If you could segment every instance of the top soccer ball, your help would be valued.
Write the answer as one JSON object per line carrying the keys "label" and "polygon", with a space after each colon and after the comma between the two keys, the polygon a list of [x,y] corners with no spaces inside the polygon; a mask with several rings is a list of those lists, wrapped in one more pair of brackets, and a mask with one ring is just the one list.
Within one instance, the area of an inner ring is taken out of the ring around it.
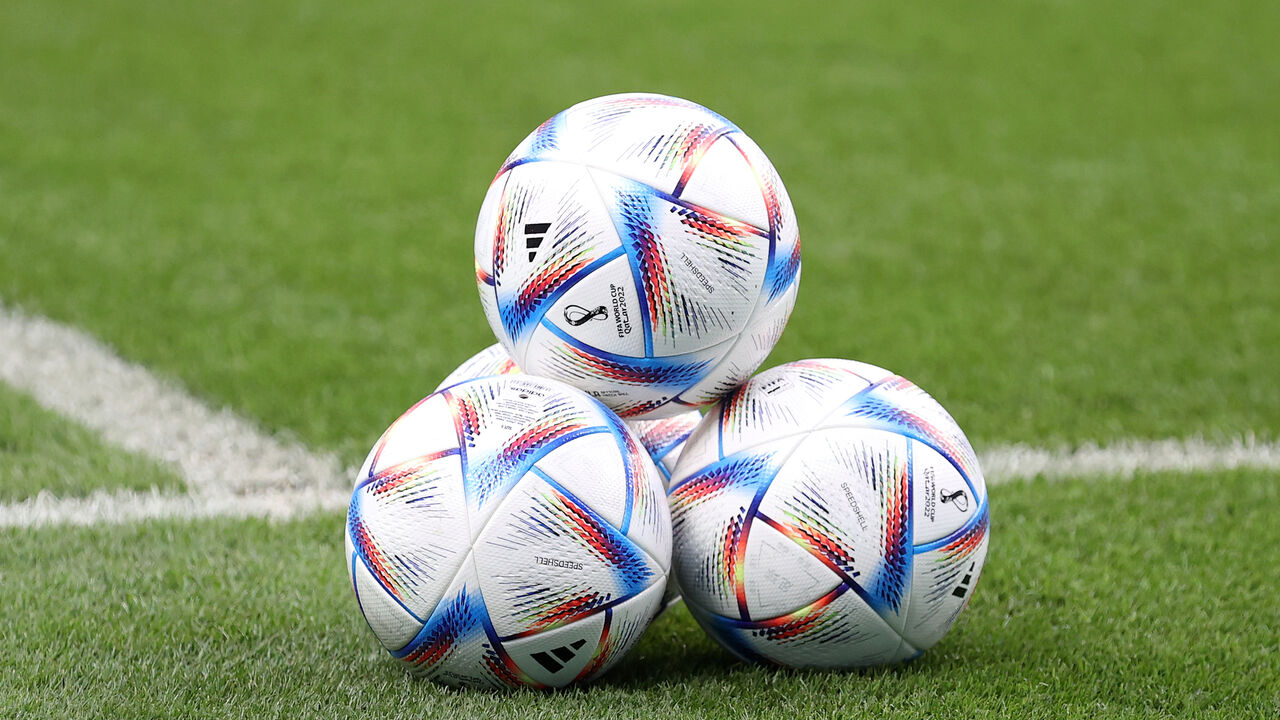
{"label": "top soccer ball", "polygon": [[515,149],[498,172],[481,207],[475,238],[476,271],[483,307],[497,337],[524,371],[565,381],[591,394],[625,417],[665,417],[715,401],[748,378],[773,348],[793,308],[800,272],[800,246],[793,208],[775,169],[756,144],[727,119],[695,103],[659,94],[612,95],[580,103],[544,122]]}

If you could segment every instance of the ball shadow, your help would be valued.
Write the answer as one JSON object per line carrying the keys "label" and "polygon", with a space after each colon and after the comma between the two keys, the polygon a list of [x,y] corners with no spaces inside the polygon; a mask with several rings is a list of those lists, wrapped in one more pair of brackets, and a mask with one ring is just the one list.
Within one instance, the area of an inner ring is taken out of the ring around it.
{"label": "ball shadow", "polygon": [[696,683],[700,681],[713,681],[718,684],[724,680],[744,675],[754,675],[762,677],[841,676],[854,677],[907,676],[937,672],[937,664],[918,660],[891,665],[847,670],[802,670],[747,663],[737,658],[707,635],[692,618],[683,604],[678,604],[657,619],[631,653],[603,677],[590,684],[589,688],[607,688],[628,691],[649,691],[663,683]]}

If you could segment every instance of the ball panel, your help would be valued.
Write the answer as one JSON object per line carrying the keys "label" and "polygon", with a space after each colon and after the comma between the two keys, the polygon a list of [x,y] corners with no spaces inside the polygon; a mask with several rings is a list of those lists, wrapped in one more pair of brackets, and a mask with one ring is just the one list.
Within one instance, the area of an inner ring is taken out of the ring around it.
{"label": "ball panel", "polygon": [[[537,463],[537,468],[600,515],[603,520],[618,529],[660,564],[664,572],[669,568],[671,549],[669,512],[662,480],[652,460],[634,433],[615,417],[607,417],[609,432],[579,438],[553,451]],[[617,484],[600,483],[600,477],[625,477],[625,483]]]}
{"label": "ball panel", "polygon": [[495,375],[505,375],[516,374],[520,372],[519,368],[500,344],[494,344],[480,351],[465,361],[452,372],[436,387],[435,392],[464,381]]}
{"label": "ball panel", "polygon": [[594,165],[673,194],[718,138],[738,128],[721,116],[693,102],[661,95],[645,94],[626,94],[602,97],[580,103],[564,111],[554,157]]}
{"label": "ball panel", "polygon": [[616,355],[580,343],[553,326],[543,325],[534,330],[522,368],[530,373],[562,379],[604,403],[624,418],[656,419],[685,412],[688,408],[671,402],[676,395],[700,379],[715,362],[716,348],[684,356],[657,358],[644,358]]}
{"label": "ball panel", "polygon": [[425,457],[437,456],[458,449],[459,443],[444,398],[433,395],[425,398],[401,415],[384,433],[369,455],[362,472],[357,478],[357,483],[366,481],[389,468]]}
{"label": "ball panel", "polygon": [[721,458],[719,450],[720,427],[718,406],[712,406],[709,411],[694,427],[682,445],[679,455],[671,468],[671,477],[667,485],[668,491],[688,477]]}
{"label": "ball panel", "polygon": [[975,453],[966,437],[949,413],[927,393],[901,376],[891,376],[877,383],[865,393],[849,398],[836,413],[828,417],[830,424],[849,424],[851,420],[868,427],[874,427],[900,433],[923,443],[934,449],[956,465],[963,475],[973,496],[984,502],[986,498],[985,487]]}
{"label": "ball panel", "polygon": [[504,649],[521,669],[535,681],[548,687],[562,687],[580,677],[592,662],[604,634],[606,622],[606,612],[599,612],[564,626],[536,633],[527,637],[514,638],[503,641]]}
{"label": "ball panel", "polygon": [[[906,438],[880,430],[816,430],[806,434],[775,476],[759,506],[758,517],[818,559],[848,584],[860,588],[863,596],[891,625],[902,626],[894,617],[903,613],[911,572],[910,458]],[[801,601],[812,601],[812,597],[797,597]]]}
{"label": "ball panel", "polygon": [[764,443],[753,449],[718,461],[690,475],[672,487],[668,494],[673,522],[673,563],[681,589],[686,598],[715,613],[728,616],[740,616],[746,612],[743,558],[756,504],[798,439],[790,438],[770,443]]}
{"label": "ball panel", "polygon": [[973,495],[969,485],[954,465],[934,449],[916,440],[911,440],[913,463],[913,541],[915,545],[929,543],[954,533],[973,519],[978,512],[985,510],[985,504]]}
{"label": "ball panel", "polygon": [[911,601],[903,634],[906,639],[922,650],[927,649],[937,643],[950,628],[971,599],[985,560],[989,541],[988,513],[984,505],[981,515],[959,532],[916,553],[914,558],[913,585]]}
{"label": "ball panel", "polygon": [[631,264],[635,285],[640,291],[648,334],[646,354],[669,356],[701,350],[738,336],[748,320],[756,304],[765,273],[769,243],[767,233],[749,225],[724,218],[711,211],[675,201],[647,186],[595,168],[589,172],[597,186]]}
{"label": "ball panel", "polygon": [[847,586],[842,584],[820,599],[792,613],[766,620],[742,621],[710,613],[692,603],[687,603],[693,616],[705,630],[743,660],[765,662],[799,668],[845,668],[901,661],[918,653]]}
{"label": "ball panel", "polygon": [[549,322],[582,344],[616,354],[643,357],[645,353],[645,337],[641,304],[636,292],[631,267],[622,252],[618,251],[615,257],[583,274],[571,284],[567,282],[562,286],[563,293],[550,308],[544,317],[544,322]]}
{"label": "ball panel", "polygon": [[555,628],[582,618],[635,595],[665,577],[665,568],[616,528],[606,522],[587,505],[537,469],[513,488],[475,543],[475,556],[482,589],[497,633],[503,637]]}
{"label": "ball panel", "polygon": [[620,528],[624,525],[628,509],[628,484],[600,482],[601,477],[623,478],[629,473],[615,438],[611,433],[598,433],[579,438],[554,449],[537,462],[536,466],[589,507],[610,525]]}
{"label": "ball panel", "polygon": [[627,468],[627,488],[629,505],[621,530],[660,563],[664,572],[669,571],[671,552],[671,525],[670,512],[661,475],[637,437],[621,420],[611,417],[613,434],[623,452]]}
{"label": "ball panel", "polygon": [[453,454],[437,457],[427,457],[382,469],[355,489],[348,512],[347,533],[360,560],[386,593],[419,619],[428,616],[464,560],[469,546],[470,535],[465,499],[463,495],[459,455]]}
{"label": "ball panel", "polygon": [[501,241],[508,229],[506,220],[502,218],[503,198],[508,179],[505,173],[495,178],[487,190],[478,215],[474,239],[474,253],[477,275],[491,278],[494,272],[494,252],[497,246],[502,245],[505,251],[505,242]]}
{"label": "ball panel", "polygon": [[489,248],[477,242],[478,253],[490,253],[500,326],[492,328],[500,338],[504,337],[518,350],[513,355],[518,364],[529,333],[554,301],[579,274],[619,247],[618,238],[584,167],[554,162],[538,162],[519,166],[509,172],[499,207],[496,227]]}
{"label": "ball panel", "polygon": [[359,608],[374,635],[385,648],[392,651],[401,649],[414,638],[422,627],[422,622],[386,592],[382,585],[375,579],[357,552],[349,554],[350,571]]}
{"label": "ball panel", "polygon": [[770,232],[775,243],[771,253],[766,287],[769,300],[779,297],[793,282],[797,282],[800,265],[800,244],[797,224],[793,207],[787,191],[773,165],[756,143],[743,133],[737,133],[728,137],[743,153],[753,168],[758,179],[768,212],[769,224],[765,226]]}
{"label": "ball panel", "polygon": [[708,418],[716,419],[720,455],[728,456],[780,435],[803,432],[818,426],[849,397],[870,386],[872,381],[857,372],[855,368],[824,360],[800,361],[764,371],[733,391],[718,404],[708,411]]}
{"label": "ball panel", "polygon": [[474,564],[469,556],[422,628],[409,644],[391,654],[405,664],[414,675],[455,687],[498,688],[539,687],[538,683],[526,674],[506,652],[490,622],[489,612],[481,592]]}
{"label": "ball panel", "polygon": [[817,600],[831,591],[842,582],[841,578],[808,549],[758,517],[751,525],[743,559],[744,587],[750,616],[756,618],[770,618],[793,612]]}
{"label": "ball panel", "polygon": [[768,229],[770,220],[760,182],[746,157],[730,137],[717,138],[694,168],[688,181],[677,194],[682,200],[711,210],[725,217],[763,229]]}
{"label": "ball panel", "polygon": [[662,608],[661,602],[664,595],[665,583],[658,582],[638,594],[605,611],[606,624],[592,661],[582,672],[581,677],[588,680],[597,678],[613,667],[639,640],[645,630]]}
{"label": "ball panel", "polygon": [[664,489],[669,482],[670,474],[674,468],[684,443],[702,418],[701,414],[695,410],[690,410],[668,418],[653,420],[638,420],[628,421],[627,425],[632,429],[663,475]]}
{"label": "ball panel", "polygon": [[776,301],[761,306],[728,352],[724,353],[717,365],[705,373],[702,379],[683,393],[680,399],[688,404],[703,405],[720,400],[749,379],[773,349],[785,328],[794,305],[798,283]]}
{"label": "ball panel", "polygon": [[474,538],[502,498],[542,457],[560,445],[587,434],[608,432],[608,421],[599,405],[558,383],[524,375],[507,375],[480,379],[453,386],[440,394],[448,403],[459,436],[464,441],[461,453],[464,470],[464,484]]}

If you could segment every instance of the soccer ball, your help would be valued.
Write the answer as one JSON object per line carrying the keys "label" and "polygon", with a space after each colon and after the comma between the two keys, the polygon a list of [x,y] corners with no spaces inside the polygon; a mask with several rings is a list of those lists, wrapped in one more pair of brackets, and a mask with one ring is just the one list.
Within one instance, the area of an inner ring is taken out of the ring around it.
{"label": "soccer ball", "polygon": [[712,408],[687,442],[669,492],[674,528],[673,564],[688,608],[706,631],[742,659],[795,667],[844,668],[909,660],[941,640],[972,596],[988,547],[988,501],[983,478],[971,446],[952,418],[934,399],[907,380],[877,367],[841,359],[792,362],[760,374]]}
{"label": "soccer ball", "polygon": [[447,685],[494,687],[557,687],[601,675],[631,648],[659,609],[670,564],[670,518],[659,474],[631,431],[600,403],[562,383],[523,375],[488,377],[458,384],[428,396],[401,416],[380,438],[357,475],[346,524],[347,563],[359,608],[379,642],[414,673]]}
{"label": "soccer ball", "polygon": [[693,102],[660,95],[627,93],[581,102],[546,121],[518,145],[499,170],[480,209],[475,238],[476,274],[486,316],[500,342],[525,372],[563,380],[596,397],[624,417],[668,417],[715,401],[749,377],[773,348],[792,311],[800,273],[800,247],[793,207],[775,170],[760,148],[727,119]]}
{"label": "soccer ball", "polygon": [[450,386],[466,381],[488,376],[520,374],[520,369],[500,344],[494,344],[476,353],[462,363],[445,377],[434,391],[438,392]]}
{"label": "soccer ball", "polygon": [[696,409],[670,417],[651,420],[635,420],[627,421],[628,426],[633,429],[641,443],[649,453],[664,480],[664,486],[669,485],[671,474],[678,462],[684,443],[703,417]]}
{"label": "soccer ball", "polygon": [[[626,423],[636,434],[643,447],[647,450],[656,467],[663,477],[664,484],[668,482],[677,461],[684,442],[702,417],[697,410],[688,410],[672,417],[652,420],[631,420]],[[464,362],[444,379],[437,388],[437,392],[460,382],[486,376],[516,374],[522,372],[500,344],[495,344],[479,352]]]}

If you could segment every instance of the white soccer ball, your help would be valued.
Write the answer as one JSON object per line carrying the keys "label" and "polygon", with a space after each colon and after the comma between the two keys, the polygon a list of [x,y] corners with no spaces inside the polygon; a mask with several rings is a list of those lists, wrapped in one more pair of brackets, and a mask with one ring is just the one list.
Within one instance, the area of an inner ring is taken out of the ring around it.
{"label": "white soccer ball", "polygon": [[[689,410],[671,417],[651,420],[630,420],[625,422],[635,433],[667,483],[679,457],[684,442],[702,417],[697,410]],[[484,349],[465,361],[445,378],[435,390],[439,391],[460,382],[486,376],[516,374],[521,373],[520,369],[500,344],[495,344]]]}
{"label": "white soccer ball", "polygon": [[779,176],[760,148],[729,120],[693,102],[660,95],[626,93],[582,102],[550,118],[519,144],[500,169],[481,207],[475,237],[476,273],[484,310],[496,336],[521,368],[530,373],[564,380],[606,403],[623,417],[666,417],[713,402],[749,377],[774,347],[794,304],[800,272],[800,247],[794,211]]}
{"label": "white soccer ball", "polygon": [[424,399],[399,418],[379,439],[358,474],[347,518],[346,543],[348,566],[359,607],[377,639],[415,674],[453,686],[516,687],[557,687],[603,674],[631,648],[660,608],[670,563],[670,518],[659,473],[633,434],[604,405],[559,382],[517,374],[459,383]]}
{"label": "white soccer ball", "polygon": [[687,606],[705,630],[742,659],[795,667],[845,668],[911,659],[941,640],[971,598],[988,548],[988,498],[974,451],[954,420],[934,399],[907,380],[871,365],[843,360],[811,360],[787,364],[762,373],[714,406],[687,442],[669,492],[674,528],[673,566]]}

